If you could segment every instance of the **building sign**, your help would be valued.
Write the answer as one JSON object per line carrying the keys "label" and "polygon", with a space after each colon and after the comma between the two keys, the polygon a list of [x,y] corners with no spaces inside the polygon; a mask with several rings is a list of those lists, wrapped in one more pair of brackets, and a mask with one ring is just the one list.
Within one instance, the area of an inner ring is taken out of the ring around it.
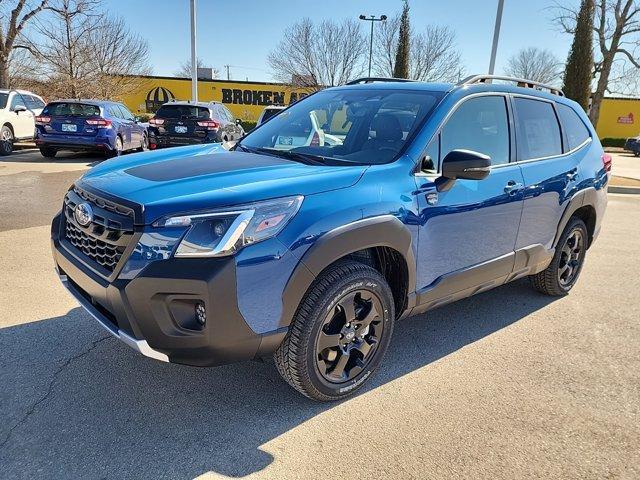
{"label": "building sign", "polygon": [[306,95],[305,93],[289,92],[288,102],[286,92],[283,91],[238,89],[222,88],[222,103],[228,104],[261,105],[285,105],[293,103]]}
{"label": "building sign", "polygon": [[629,113],[628,115],[619,116],[617,120],[617,123],[622,124],[634,124],[634,115],[633,113]]}
{"label": "building sign", "polygon": [[[199,101],[204,102],[214,101],[224,103],[236,118],[251,122],[256,120],[267,105],[290,105],[311,92],[307,89],[291,87],[283,84],[263,82],[251,82],[199,79],[198,84],[198,93]],[[138,78],[140,83],[121,99],[136,115],[154,114],[162,104],[175,100],[189,100],[191,96],[191,81],[187,79],[148,76]]]}

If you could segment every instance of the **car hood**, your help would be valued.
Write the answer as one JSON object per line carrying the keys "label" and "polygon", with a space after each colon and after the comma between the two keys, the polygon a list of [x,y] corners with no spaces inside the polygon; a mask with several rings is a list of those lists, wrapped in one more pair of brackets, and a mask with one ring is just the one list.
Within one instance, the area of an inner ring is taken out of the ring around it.
{"label": "car hood", "polygon": [[98,191],[142,206],[143,214],[142,222],[148,224],[166,215],[234,205],[293,195],[306,195],[344,188],[355,184],[367,168],[362,166],[347,166],[343,167],[306,165],[274,156],[224,150],[221,146],[202,145],[147,152],[105,161],[90,170],[76,183],[79,187]]}

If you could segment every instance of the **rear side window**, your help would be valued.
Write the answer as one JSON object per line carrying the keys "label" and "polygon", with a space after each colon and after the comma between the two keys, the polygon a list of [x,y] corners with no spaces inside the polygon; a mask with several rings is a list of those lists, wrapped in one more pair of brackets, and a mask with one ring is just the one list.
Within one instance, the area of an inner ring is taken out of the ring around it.
{"label": "rear side window", "polygon": [[121,104],[118,104],[117,107],[120,111],[123,118],[127,120],[133,121],[134,117],[131,113],[126,107]]}
{"label": "rear side window", "polygon": [[96,116],[100,116],[100,111],[99,107],[95,105],[71,102],[62,102],[60,103],[52,103],[46,106],[43,111],[43,115],[58,116],[92,117]]}
{"label": "rear side window", "polygon": [[209,119],[209,108],[187,105],[164,105],[156,112],[156,117],[160,118],[169,119],[191,118],[204,119]]}
{"label": "rear side window", "polygon": [[43,108],[44,104],[40,99],[34,96],[29,95],[25,95],[23,94],[22,96],[24,99],[26,103],[26,107],[29,109],[38,109]]}
{"label": "rear side window", "polygon": [[562,154],[562,144],[559,124],[552,104],[547,102],[522,98],[515,98],[516,118],[516,134],[519,156],[519,160],[527,160],[548,157]]}
{"label": "rear side window", "polygon": [[508,119],[505,98],[501,96],[483,96],[465,101],[451,116],[442,130],[441,139],[441,158],[445,157],[451,151],[457,149],[467,149],[490,156],[492,166],[509,163],[509,132]]}
{"label": "rear side window", "polygon": [[557,104],[557,110],[564,130],[567,138],[569,149],[572,150],[578,147],[590,138],[590,132],[577,113],[571,107],[561,104]]}

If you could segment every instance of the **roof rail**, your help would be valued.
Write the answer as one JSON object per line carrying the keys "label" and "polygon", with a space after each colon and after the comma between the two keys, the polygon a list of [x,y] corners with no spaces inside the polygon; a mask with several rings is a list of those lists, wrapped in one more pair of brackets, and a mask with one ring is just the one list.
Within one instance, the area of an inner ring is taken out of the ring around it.
{"label": "roof rail", "polygon": [[414,80],[405,79],[401,78],[381,77],[364,77],[355,79],[348,82],[344,85],[355,85],[364,83],[383,82],[413,82]]}
{"label": "roof rail", "polygon": [[564,96],[564,92],[560,89],[556,87],[536,81],[506,76],[481,74],[483,75],[473,75],[464,79],[457,84],[458,86],[482,83],[492,83],[493,80],[498,80],[516,83],[518,87],[531,88],[538,90],[547,90],[552,94],[562,96]]}

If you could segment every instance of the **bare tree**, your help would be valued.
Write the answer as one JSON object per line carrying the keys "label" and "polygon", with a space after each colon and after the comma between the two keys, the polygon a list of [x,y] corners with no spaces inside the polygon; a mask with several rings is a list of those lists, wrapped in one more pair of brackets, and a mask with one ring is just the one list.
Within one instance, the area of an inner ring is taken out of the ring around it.
{"label": "bare tree", "polygon": [[[596,0],[595,5],[594,33],[595,37],[595,55],[594,76],[597,80],[589,114],[592,123],[596,126],[599,118],[601,103],[606,93],[611,91],[613,80],[621,76],[615,72],[626,72],[625,76],[629,74],[629,67],[640,69],[640,20],[640,0]],[[555,8],[556,12],[555,21],[564,32],[573,34],[578,14],[578,5],[568,6],[557,3]]]}
{"label": "bare tree", "polygon": [[119,98],[128,92],[137,88],[142,81],[136,75],[146,75],[151,73],[151,68],[148,61],[149,49],[148,42],[130,31],[121,17],[111,17],[105,16],[97,23],[96,28],[90,31],[87,40],[92,49],[93,54],[90,63],[92,67],[92,76],[96,76],[96,81],[92,83],[94,87],[94,94],[101,98]]}
{"label": "bare tree", "polygon": [[551,51],[534,47],[528,47],[520,50],[507,60],[507,65],[505,69],[505,74],[511,76],[540,82],[554,85],[560,82],[562,75],[562,64],[558,59]]}
{"label": "bare tree", "polygon": [[[447,26],[428,25],[423,32],[415,33],[414,28],[411,32],[409,55],[409,78],[424,81],[441,81],[450,82],[457,81],[462,75],[463,71],[460,53],[456,46],[456,37],[454,32]],[[375,45],[374,64],[377,75],[392,77],[394,73],[400,26],[400,16],[398,15],[383,23],[377,30],[374,41]]]}
{"label": "bare tree", "polygon": [[[175,77],[187,78],[191,78],[191,59],[187,59],[181,63],[179,69],[174,72]],[[220,73],[218,69],[204,62],[201,58],[197,58],[196,63],[197,68],[212,68],[213,74],[213,78],[219,78]]]}
{"label": "bare tree", "polygon": [[[8,15],[4,5],[0,5],[2,11],[0,29],[0,88],[6,88],[10,86],[10,70],[13,53],[19,48],[25,49],[29,47],[20,41],[25,27],[33,18],[47,6],[48,0],[41,0],[32,5],[27,5],[27,0],[18,0]],[[18,58],[24,59],[29,58],[23,55]],[[26,4],[28,10],[24,10]],[[5,25],[5,22],[8,17],[8,21]]]}
{"label": "bare tree", "polygon": [[306,18],[286,29],[283,38],[268,57],[268,62],[273,71],[273,76],[278,80],[298,86],[314,89],[342,84],[363,73],[363,55],[367,49],[367,44],[362,35],[357,20],[345,20],[341,22],[324,21],[316,26],[310,19]]}
{"label": "bare tree", "polygon": [[87,95],[92,87],[94,60],[94,49],[90,42],[91,32],[97,28],[101,21],[98,10],[99,0],[59,0],[56,4],[48,7],[50,14],[43,20],[39,19],[36,23],[39,36],[38,43],[31,42],[31,49],[40,61],[43,77],[50,87],[52,92],[55,96],[70,97],[74,98]]}

